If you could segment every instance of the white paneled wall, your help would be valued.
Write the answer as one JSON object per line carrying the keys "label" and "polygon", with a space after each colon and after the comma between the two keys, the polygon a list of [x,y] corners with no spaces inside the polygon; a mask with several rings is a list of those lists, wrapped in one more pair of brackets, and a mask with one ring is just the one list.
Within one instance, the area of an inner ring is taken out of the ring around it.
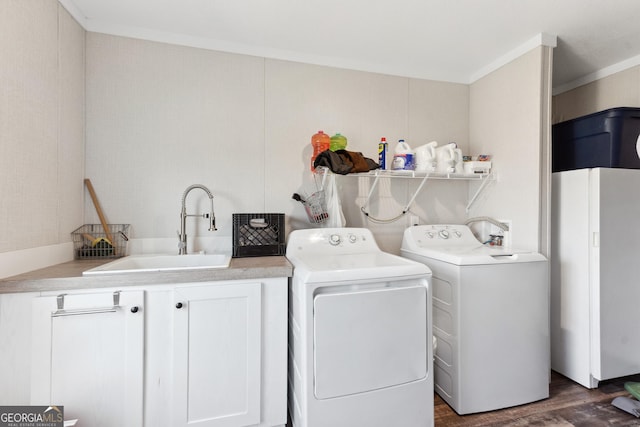
{"label": "white paneled wall", "polygon": [[[19,2],[11,1],[1,3],[5,13],[0,13],[0,51],[2,55],[0,95],[1,146],[2,176],[0,180],[2,199],[0,219],[3,223],[0,235],[0,249],[4,251],[55,243],[58,237],[57,173],[59,166],[56,160],[58,153],[58,40],[57,33],[58,11],[56,2],[47,2],[44,8],[37,2]],[[38,197],[25,196],[31,192],[38,193]]]}
{"label": "white paneled wall", "polygon": [[[156,249],[144,241],[162,241],[163,248],[176,248],[181,196],[189,185],[196,183],[207,185],[215,195],[218,233],[208,234],[205,221],[190,218],[186,228],[193,244],[195,234],[230,246],[232,212],[284,212],[287,217],[287,231],[311,226],[301,204],[290,199],[293,192],[314,192],[317,186],[309,171],[310,135],[321,129],[330,134],[340,132],[349,139],[348,149],[377,160],[377,144],[384,135],[392,151],[398,139],[406,139],[414,148],[430,141],[457,142],[465,154],[492,153],[499,180],[470,214],[487,214],[515,221],[527,246],[539,230],[540,160],[529,158],[540,152],[544,91],[540,85],[544,75],[539,52],[529,53],[471,85],[413,79],[191,48],[95,33],[86,33],[55,0],[31,1],[0,1],[0,129],[0,197],[0,277],[21,272],[5,267],[25,258],[21,250],[60,254],[59,245],[63,245],[63,258],[73,258],[69,233],[84,223],[98,223],[98,218],[81,180],[91,178],[109,222],[132,224],[130,247]],[[467,219],[468,183],[430,181],[412,206],[410,214],[418,217],[421,223],[460,222]],[[398,252],[403,229],[409,224],[409,214],[390,224],[373,222],[359,211],[372,182],[365,178],[341,177],[337,178],[348,226],[370,226],[384,250]],[[371,216],[384,220],[398,216],[420,182],[416,180],[381,181],[368,206]],[[188,213],[208,210],[208,198],[196,190],[189,195]],[[49,264],[31,261],[33,268]]]}
{"label": "white paneled wall", "polygon": [[548,192],[543,187],[542,170],[548,171],[548,159],[543,159],[544,132],[550,132],[543,116],[551,114],[545,103],[550,103],[550,88],[542,84],[548,74],[542,65],[551,54],[551,48],[540,46],[471,85],[470,104],[470,136],[472,146],[480,152],[493,155],[498,180],[490,191],[472,209],[471,216],[487,216],[512,221],[513,246],[520,248],[539,251],[541,229],[546,226],[541,223],[543,216],[542,212],[543,198],[548,198]]}
{"label": "white paneled wall", "polygon": [[[87,33],[87,120],[86,165],[87,175],[92,181],[109,222],[131,224],[133,238],[174,238],[178,229],[181,197],[187,186],[197,183],[205,185],[213,192],[219,235],[231,235],[231,212],[261,212],[265,206],[264,113],[264,60],[260,58],[222,53],[98,34]],[[188,200],[188,213],[208,212],[209,202],[204,192],[197,190],[190,193]],[[188,235],[194,235],[194,224],[200,225],[197,234],[205,235],[208,222],[189,218]],[[90,199],[85,200],[85,210],[89,223],[98,221]]]}
{"label": "white paneled wall", "polygon": [[[22,272],[26,268],[34,269],[72,258],[70,231],[83,224],[82,181],[84,170],[84,31],[55,0],[29,1],[8,0],[0,2],[0,253],[0,277]],[[34,248],[38,249],[34,253],[24,252]]]}
{"label": "white paneled wall", "polygon": [[469,148],[469,85],[414,79],[409,79],[409,102],[408,115],[409,133],[413,140],[417,139],[416,146],[435,140],[441,145],[456,141],[465,154],[479,154]]}
{"label": "white paneled wall", "polygon": [[615,107],[640,107],[640,66],[636,66],[560,94],[553,97],[553,123],[557,123]]}
{"label": "white paneled wall", "polygon": [[[266,68],[266,125],[267,161],[266,190],[270,195],[267,201],[270,210],[282,210],[289,216],[290,228],[307,228],[311,226],[300,203],[291,200],[293,192],[312,194],[321,184],[321,180],[315,180],[309,170],[311,152],[310,138],[318,129],[332,135],[338,132],[348,137],[348,150],[360,152],[377,161],[377,145],[382,135],[391,141],[407,137],[408,79],[290,62],[268,60]],[[343,202],[346,211],[355,202],[347,193],[343,193]],[[356,214],[347,216],[349,226],[359,225],[353,222],[360,216]]]}
{"label": "white paneled wall", "polygon": [[85,104],[85,32],[63,8],[59,6],[59,38],[60,36],[58,65],[60,76],[59,82],[58,137],[58,203],[59,209],[58,222],[59,242],[69,242],[69,232],[84,224],[82,202],[84,194],[83,180],[84,176]]}
{"label": "white paneled wall", "polygon": [[[87,174],[93,181],[111,222],[133,224],[133,238],[173,238],[178,224],[179,202],[183,189],[196,182],[209,186],[214,194],[219,231],[213,236],[231,236],[231,214],[235,212],[281,212],[286,213],[288,229],[310,227],[301,204],[290,199],[294,192],[312,193],[317,188],[309,168],[311,134],[321,129],[330,134],[340,132],[349,138],[348,149],[377,160],[377,142],[384,135],[393,147],[398,138],[406,138],[414,147],[438,138],[444,143],[455,140],[466,148],[468,136],[468,85],[426,81],[209,51],[91,33],[87,37]],[[338,180],[345,189],[343,200],[349,226],[366,225],[349,191],[357,187],[357,181]],[[411,182],[396,183],[388,198],[398,198],[380,216],[393,215],[408,201]],[[387,232],[397,251],[401,231],[409,223],[404,219],[379,229],[382,239]],[[416,209],[427,220],[437,221],[432,197],[419,199]],[[88,200],[85,205],[87,219],[95,216]],[[200,223],[197,235],[206,235],[204,220]],[[442,195],[456,203],[449,188]],[[189,195],[199,202],[203,208],[204,198]],[[459,221],[465,214],[458,209],[456,217]],[[195,234],[191,220],[188,233]]]}

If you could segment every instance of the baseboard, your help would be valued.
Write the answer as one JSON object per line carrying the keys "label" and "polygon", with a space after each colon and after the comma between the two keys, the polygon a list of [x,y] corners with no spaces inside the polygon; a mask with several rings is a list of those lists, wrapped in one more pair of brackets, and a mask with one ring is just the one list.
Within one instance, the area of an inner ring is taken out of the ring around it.
{"label": "baseboard", "polygon": [[73,260],[73,242],[59,244],[39,247],[15,251],[0,253],[0,279],[5,278],[43,268]]}

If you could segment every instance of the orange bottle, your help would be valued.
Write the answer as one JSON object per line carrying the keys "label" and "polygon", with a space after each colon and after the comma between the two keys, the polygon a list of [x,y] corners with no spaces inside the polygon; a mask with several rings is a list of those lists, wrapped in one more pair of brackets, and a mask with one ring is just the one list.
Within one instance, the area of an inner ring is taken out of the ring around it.
{"label": "orange bottle", "polygon": [[311,160],[310,168],[312,172],[315,170],[314,166],[314,162],[316,158],[320,153],[329,149],[330,147],[330,137],[321,130],[312,136],[311,141],[313,152]]}

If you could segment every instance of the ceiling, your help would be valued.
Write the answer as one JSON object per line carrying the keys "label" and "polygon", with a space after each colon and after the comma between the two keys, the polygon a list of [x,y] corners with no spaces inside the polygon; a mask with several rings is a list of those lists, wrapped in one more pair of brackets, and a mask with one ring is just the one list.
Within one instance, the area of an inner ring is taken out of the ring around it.
{"label": "ceiling", "polygon": [[559,92],[640,63],[640,1],[633,0],[109,0],[58,0],[87,30],[230,52],[395,75],[463,83],[470,83],[537,45],[555,45],[553,80],[554,92]]}

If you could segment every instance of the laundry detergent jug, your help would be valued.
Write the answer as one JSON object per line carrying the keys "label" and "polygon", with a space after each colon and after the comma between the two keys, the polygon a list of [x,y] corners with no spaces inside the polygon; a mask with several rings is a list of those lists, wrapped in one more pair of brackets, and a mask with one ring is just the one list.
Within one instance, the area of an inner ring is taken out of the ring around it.
{"label": "laundry detergent jug", "polygon": [[437,141],[433,141],[421,146],[415,149],[415,157],[416,163],[415,170],[418,171],[435,172],[437,164],[436,153]]}
{"label": "laundry detergent jug", "polygon": [[455,173],[464,173],[464,166],[462,150],[458,148],[457,147],[454,151],[454,167]]}
{"label": "laundry detergent jug", "polygon": [[414,170],[414,153],[411,149],[409,145],[402,139],[400,139],[395,149],[394,154],[392,165],[392,170]]}
{"label": "laundry detergent jug", "polygon": [[456,164],[456,151],[457,145],[454,141],[443,146],[436,148],[437,168],[437,172],[442,173],[454,173]]}

